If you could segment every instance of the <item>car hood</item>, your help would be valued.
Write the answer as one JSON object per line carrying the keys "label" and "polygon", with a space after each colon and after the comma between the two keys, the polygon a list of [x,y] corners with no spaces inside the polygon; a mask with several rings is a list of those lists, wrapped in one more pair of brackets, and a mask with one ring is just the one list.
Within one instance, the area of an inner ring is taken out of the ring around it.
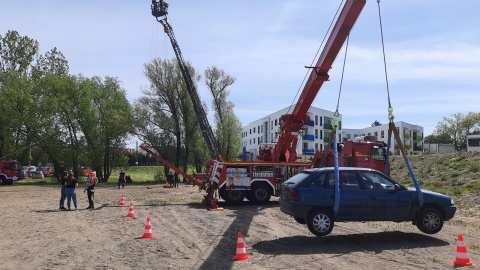
{"label": "car hood", "polygon": [[[423,199],[424,197],[424,202],[435,202],[444,205],[451,205],[452,199],[452,198],[446,195],[439,193],[427,190],[423,190],[422,188]],[[415,188],[408,188],[409,191],[417,193]]]}

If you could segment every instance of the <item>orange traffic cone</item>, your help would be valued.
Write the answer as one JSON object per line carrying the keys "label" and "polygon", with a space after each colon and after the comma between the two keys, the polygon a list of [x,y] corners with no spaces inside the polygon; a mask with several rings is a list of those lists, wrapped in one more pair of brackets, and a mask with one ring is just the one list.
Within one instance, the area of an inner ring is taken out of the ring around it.
{"label": "orange traffic cone", "polygon": [[233,260],[244,260],[248,258],[248,256],[246,253],[245,246],[241,232],[238,232],[238,238],[237,243],[236,254],[233,258]]}
{"label": "orange traffic cone", "polygon": [[144,230],[144,235],[143,233],[142,238],[152,238],[154,237],[152,233],[150,221],[150,219],[148,216],[147,218]]}
{"label": "orange traffic cone", "polygon": [[121,206],[123,206],[125,204],[124,199],[124,194],[122,194],[122,196],[118,205]]}
{"label": "orange traffic cone", "polygon": [[462,235],[460,234],[459,233],[458,237],[456,254],[456,258],[453,262],[455,266],[472,266],[473,264],[470,260],[468,256],[468,255]]}
{"label": "orange traffic cone", "polygon": [[128,213],[127,217],[135,217],[133,210],[133,206],[132,202],[130,202],[129,209],[128,208]]}

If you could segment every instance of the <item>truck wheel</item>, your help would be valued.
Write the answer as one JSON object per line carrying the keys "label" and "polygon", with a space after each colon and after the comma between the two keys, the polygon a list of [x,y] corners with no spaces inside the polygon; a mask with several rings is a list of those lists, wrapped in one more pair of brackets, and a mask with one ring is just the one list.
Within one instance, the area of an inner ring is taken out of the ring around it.
{"label": "truck wheel", "polygon": [[443,217],[439,211],[433,208],[428,208],[423,210],[422,210],[418,218],[417,223],[417,228],[424,233],[429,234],[436,234],[442,229],[444,221]]}
{"label": "truck wheel", "polygon": [[271,195],[271,191],[269,186],[265,183],[257,183],[259,184],[255,184],[252,188],[251,195],[251,199],[252,203],[257,204],[266,204],[270,201]]}
{"label": "truck wheel", "polygon": [[322,209],[318,209],[309,214],[307,221],[307,226],[311,233],[318,236],[325,236],[329,234],[333,229],[334,225],[334,221],[331,214],[327,211]]}
{"label": "truck wheel", "polygon": [[5,186],[6,182],[6,178],[4,176],[0,176],[0,184],[4,184]]}
{"label": "truck wheel", "polygon": [[232,205],[236,205],[240,204],[243,200],[245,196],[245,191],[241,190],[228,190],[224,189],[221,196],[226,202],[227,204]]}
{"label": "truck wheel", "polygon": [[8,179],[5,181],[6,185],[12,185],[14,181],[12,180],[14,179]]}

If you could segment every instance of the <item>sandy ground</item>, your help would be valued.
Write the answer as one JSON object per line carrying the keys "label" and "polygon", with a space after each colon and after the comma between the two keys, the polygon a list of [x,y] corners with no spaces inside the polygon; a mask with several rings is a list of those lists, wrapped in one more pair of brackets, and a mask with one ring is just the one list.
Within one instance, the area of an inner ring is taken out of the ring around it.
{"label": "sandy ground", "polygon": [[[458,233],[463,235],[470,261],[480,264],[480,216],[468,217],[461,212],[451,221],[447,222],[441,232],[435,235],[425,235],[409,223],[374,222],[362,223],[336,223],[333,231],[329,236],[321,238],[310,234],[307,228],[282,213],[275,198],[267,206],[252,206],[247,202],[240,206],[224,206],[224,211],[209,211],[200,203],[204,193],[195,187],[180,185],[180,189],[167,189],[160,186],[127,186],[122,190],[100,184],[96,191],[96,210],[84,210],[89,205],[86,196],[79,188],[78,198],[80,211],[57,211],[60,192],[59,186],[14,186],[0,186],[1,234],[0,251],[0,269],[368,269],[452,269],[456,253]],[[249,259],[241,261],[231,260],[236,255],[237,235],[241,231]],[[147,217],[151,218],[153,239],[142,239]],[[127,218],[129,202],[133,203],[135,218]],[[123,193],[125,197],[125,207],[117,206]]]}

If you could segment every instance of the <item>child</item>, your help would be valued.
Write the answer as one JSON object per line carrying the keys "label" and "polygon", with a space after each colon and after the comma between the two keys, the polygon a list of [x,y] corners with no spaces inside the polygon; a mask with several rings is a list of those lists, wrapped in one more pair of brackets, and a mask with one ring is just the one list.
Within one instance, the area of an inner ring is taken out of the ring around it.
{"label": "child", "polygon": [[89,174],[85,188],[84,192],[84,194],[86,190],[89,203],[89,206],[85,209],[94,209],[94,203],[93,199],[94,199],[95,186],[97,182],[96,173],[95,171],[91,171],[93,172],[89,172]]}

